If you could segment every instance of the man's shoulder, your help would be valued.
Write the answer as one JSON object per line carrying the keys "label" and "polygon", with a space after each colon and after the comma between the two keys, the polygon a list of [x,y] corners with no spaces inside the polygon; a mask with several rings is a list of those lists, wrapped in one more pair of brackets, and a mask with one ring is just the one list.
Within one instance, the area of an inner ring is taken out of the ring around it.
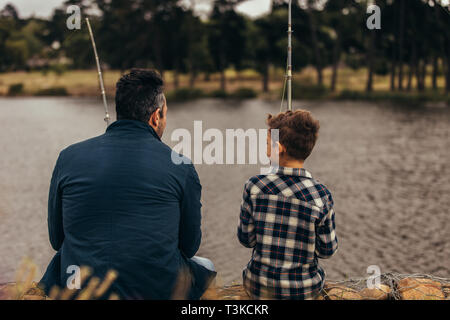
{"label": "man's shoulder", "polygon": [[100,135],[100,136],[95,137],[72,144],[65,148],[61,151],[61,155],[70,155],[74,153],[81,152],[85,152],[89,149],[93,148],[101,144],[101,140],[103,136],[104,135]]}

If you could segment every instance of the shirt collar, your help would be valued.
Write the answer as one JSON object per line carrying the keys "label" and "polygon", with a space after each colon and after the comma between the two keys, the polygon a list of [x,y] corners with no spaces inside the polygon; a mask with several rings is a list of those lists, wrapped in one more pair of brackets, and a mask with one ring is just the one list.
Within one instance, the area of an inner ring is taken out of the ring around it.
{"label": "shirt collar", "polygon": [[127,132],[131,133],[146,132],[152,133],[151,134],[160,141],[162,140],[160,138],[154,129],[147,123],[141,121],[133,120],[118,120],[113,123],[107,128],[106,132],[110,134],[110,133],[117,132]]}
{"label": "shirt collar", "polygon": [[306,178],[311,179],[313,178],[311,173],[305,169],[303,168],[296,168],[280,167],[272,166],[269,173],[279,175],[294,176],[298,176]]}

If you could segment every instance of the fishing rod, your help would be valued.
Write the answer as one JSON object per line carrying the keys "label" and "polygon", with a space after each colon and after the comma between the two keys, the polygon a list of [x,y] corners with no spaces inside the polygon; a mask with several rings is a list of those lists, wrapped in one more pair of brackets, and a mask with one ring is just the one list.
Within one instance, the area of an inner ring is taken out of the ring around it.
{"label": "fishing rod", "polygon": [[292,31],[292,0],[289,0],[289,9],[288,16],[289,14],[288,23],[288,57],[287,76],[288,106],[288,110],[292,112]]}
{"label": "fishing rod", "polygon": [[292,112],[292,50],[293,52],[292,45],[292,32],[293,34],[292,25],[292,0],[289,0],[288,15],[288,45],[287,52],[288,50],[287,59],[287,64],[284,84],[283,87],[282,99],[280,108],[280,112],[282,112],[283,108],[284,101],[286,93],[286,85],[287,87],[287,109]]}
{"label": "fishing rod", "polygon": [[96,62],[97,66],[99,80],[101,92],[102,95],[105,112],[105,116],[104,120],[108,127],[110,124],[110,117],[108,109],[107,99],[106,94],[103,77],[99,57],[97,51],[96,45],[92,29],[88,18],[86,18],[86,21],[93,48]]}

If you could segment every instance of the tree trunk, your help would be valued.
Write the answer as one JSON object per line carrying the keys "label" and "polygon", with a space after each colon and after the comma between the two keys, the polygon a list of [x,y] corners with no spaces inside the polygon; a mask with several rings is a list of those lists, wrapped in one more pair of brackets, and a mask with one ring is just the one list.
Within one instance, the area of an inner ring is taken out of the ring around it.
{"label": "tree trunk", "polygon": [[269,65],[267,62],[264,68],[263,77],[263,92],[265,93],[269,92]]}
{"label": "tree trunk", "polygon": [[405,13],[405,0],[400,0],[400,18],[399,45],[399,65],[398,84],[398,88],[401,92],[403,89],[403,68],[404,64],[403,57],[403,47],[404,35]]}
{"label": "tree trunk", "polygon": [[446,82],[446,92],[447,94],[450,93],[450,65],[448,57],[446,59],[445,57],[446,65],[446,78],[445,76]]}
{"label": "tree trunk", "polygon": [[321,57],[318,42],[317,33],[317,29],[313,14],[310,8],[308,8],[307,11],[309,22],[314,51],[315,59],[315,65],[317,73],[318,81],[318,85],[321,86],[323,85],[323,77],[322,70]]}
{"label": "tree trunk", "polygon": [[[407,87],[407,91],[411,91],[412,89],[412,84],[414,68],[414,62],[413,53],[411,56],[409,65],[408,70],[408,76]],[[414,53],[414,46],[412,50]]]}
{"label": "tree trunk", "polygon": [[226,91],[226,77],[225,70],[222,70],[220,74],[221,78],[221,90]]}
{"label": "tree trunk", "polygon": [[197,71],[195,70],[191,70],[190,76],[189,83],[190,88],[194,88],[196,79],[197,77]]}
{"label": "tree trunk", "polygon": [[408,92],[412,90],[412,86],[413,72],[413,66],[414,65],[410,64],[408,70],[409,68],[408,72],[408,76],[407,87],[406,89]]}
{"label": "tree trunk", "polygon": [[426,84],[427,70],[427,64],[428,64],[426,59],[423,60],[421,75],[421,81],[423,90],[427,89],[426,88]]}
{"label": "tree trunk", "polygon": [[333,53],[334,59],[332,72],[331,85],[331,91],[335,92],[336,88],[338,75],[338,71],[340,60],[341,53],[340,38],[339,34],[338,34],[334,48],[334,52]]}
{"label": "tree trunk", "polygon": [[438,68],[438,57],[436,54],[433,58],[433,64],[432,81],[432,86],[433,90],[437,90],[438,86],[437,86]]}
{"label": "tree trunk", "polygon": [[179,88],[179,72],[176,70],[174,70],[174,88],[177,89]]}
{"label": "tree trunk", "polygon": [[416,61],[415,69],[416,73],[417,89],[418,91],[422,91],[424,90],[424,86],[422,80],[423,78],[421,74],[423,70],[422,66],[422,62],[420,59],[417,63]]}
{"label": "tree trunk", "polygon": [[395,83],[396,75],[396,71],[397,67],[396,62],[394,59],[391,64],[391,70],[390,83],[390,87],[391,91],[395,91],[396,89]]}
{"label": "tree trunk", "polygon": [[368,51],[368,57],[367,55],[368,63],[368,75],[366,89],[367,92],[372,92],[373,90],[373,77],[374,61],[375,51],[375,31],[371,29],[370,33]]}
{"label": "tree trunk", "polygon": [[153,47],[154,53],[156,60],[156,66],[163,79],[164,77],[164,66],[163,62],[161,46],[160,47],[161,40],[160,42],[161,37],[160,32],[157,30],[156,29],[155,36],[155,41],[152,43],[154,44]]}

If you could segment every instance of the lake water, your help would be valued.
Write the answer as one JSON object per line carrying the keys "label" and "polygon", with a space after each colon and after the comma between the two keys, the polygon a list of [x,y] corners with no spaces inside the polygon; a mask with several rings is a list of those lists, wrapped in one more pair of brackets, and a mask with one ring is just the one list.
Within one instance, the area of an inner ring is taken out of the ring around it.
{"label": "lake water", "polygon": [[[450,183],[449,179],[450,141],[450,108],[412,108],[352,102],[295,102],[296,106],[308,108],[321,122],[321,133],[316,149],[306,165],[316,178],[328,186],[334,195],[337,230],[340,248],[333,258],[323,263],[329,277],[335,279],[364,276],[369,265],[378,265],[382,272],[427,273],[450,278]],[[40,268],[38,276],[42,274],[53,253],[48,240],[46,220],[49,181],[59,151],[69,145],[103,133],[105,129],[102,104],[98,99],[64,98],[1,98],[0,106],[0,283],[14,280],[15,272],[23,257],[29,256]],[[224,282],[240,281],[242,269],[252,253],[239,245],[235,235],[243,186],[248,177],[260,173],[258,165],[196,165],[203,187],[203,241],[199,254],[213,260]],[[163,141],[172,146],[176,144],[169,140],[174,129],[185,128],[193,132],[194,121],[203,120],[203,128],[232,129],[264,128],[265,114],[278,112],[280,104],[257,100],[238,102],[215,100],[202,100],[181,104],[169,104],[168,126]]]}

